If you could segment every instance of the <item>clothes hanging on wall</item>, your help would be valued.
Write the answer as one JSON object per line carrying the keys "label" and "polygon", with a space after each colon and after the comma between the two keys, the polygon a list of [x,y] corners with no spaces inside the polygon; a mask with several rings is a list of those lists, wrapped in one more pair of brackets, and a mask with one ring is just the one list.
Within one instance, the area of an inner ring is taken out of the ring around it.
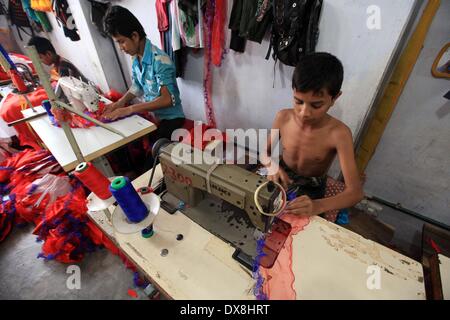
{"label": "clothes hanging on wall", "polygon": [[26,13],[27,14],[29,19],[33,19],[33,20],[38,22],[38,18],[37,17],[36,12],[31,6],[30,1],[32,0],[21,0],[22,5],[23,9]]}
{"label": "clothes hanging on wall", "polygon": [[7,11],[6,7],[4,3],[0,1],[0,15],[7,15]]}
{"label": "clothes hanging on wall", "polygon": [[18,27],[26,27],[31,28],[31,26],[26,13],[23,8],[22,4],[20,0],[9,0],[8,11],[11,22],[12,25],[16,25]]}
{"label": "clothes hanging on wall", "polygon": [[161,47],[169,56],[174,63],[176,70],[176,77],[182,77],[186,60],[186,51],[182,49],[182,45],[179,25],[178,14],[179,10],[177,1],[173,0],[157,0],[155,4],[156,6],[158,22],[158,28],[160,32]]}
{"label": "clothes hanging on wall", "polygon": [[97,28],[97,29],[104,38],[109,37],[107,33],[104,28],[103,19],[107,10],[109,6],[107,3],[99,2],[92,0],[90,0],[91,6],[91,21]]}
{"label": "clothes hanging on wall", "polygon": [[225,33],[224,29],[226,21],[227,7],[227,0],[213,0],[209,1],[201,0],[156,0],[156,6],[158,21],[158,28],[161,34],[161,46],[168,54],[174,62],[176,67],[177,77],[182,75],[185,58],[185,52],[181,47],[205,48],[204,63],[204,91],[205,107],[208,124],[215,128],[216,125],[211,95],[212,87],[212,80],[211,63],[220,67],[224,54]]}
{"label": "clothes hanging on wall", "polygon": [[[174,20],[171,13],[171,0],[167,0],[165,4],[166,6],[166,10],[169,23],[168,28],[164,33],[163,40],[164,46],[164,50],[169,56],[175,65],[176,73],[176,77],[182,77],[184,73],[184,69],[186,62],[186,49],[182,47],[175,51],[172,46],[172,36],[174,25]],[[180,42],[179,33],[178,34],[178,43]],[[178,24],[175,25],[178,26]]]}
{"label": "clothes hanging on wall", "polygon": [[225,30],[227,10],[227,0],[216,0],[215,7],[214,17],[212,29],[211,50],[211,55],[212,63],[216,66],[220,66],[225,52]]}
{"label": "clothes hanging on wall", "polygon": [[179,4],[180,0],[171,0],[177,3],[178,10],[176,14],[178,21],[180,36],[182,42],[185,46],[193,48],[204,48],[203,21],[203,13],[201,4],[202,0],[197,0],[197,10],[194,16],[196,15],[196,18],[194,18],[192,13],[188,14],[182,9],[181,9]]}
{"label": "clothes hanging on wall", "polygon": [[230,49],[239,52],[244,52],[245,48],[246,40],[248,40],[261,43],[263,38],[272,22],[273,18],[272,10],[272,2],[269,0],[261,0],[257,1],[253,0],[234,0],[229,23],[229,27],[232,31],[232,34],[230,42]]}
{"label": "clothes hanging on wall", "polygon": [[193,19],[194,25],[197,25],[199,18],[198,14],[199,10],[202,11],[204,10],[206,2],[206,0],[200,0],[202,1],[194,0],[179,0],[178,7],[182,10],[192,19]]}
{"label": "clothes hanging on wall", "polygon": [[61,24],[64,32],[64,35],[69,38],[73,41],[79,41],[80,39],[76,25],[68,4],[67,0],[53,0],[53,10],[57,19],[58,23]]}
{"label": "clothes hanging on wall", "polygon": [[30,5],[33,10],[39,11],[52,12],[52,0],[30,0]]}
{"label": "clothes hanging on wall", "polygon": [[[22,36],[20,32],[21,30],[27,34],[33,35],[34,33],[30,22],[26,13],[23,8],[21,0],[8,0],[8,13],[11,23],[11,25],[15,25],[17,29],[18,33],[20,39],[23,40]],[[30,28],[30,33],[28,33],[24,28]]]}
{"label": "clothes hanging on wall", "polygon": [[165,35],[169,28],[169,19],[168,15],[167,4],[171,0],[156,0],[155,4],[157,17],[157,21],[158,29],[160,33],[161,49],[166,51],[167,52],[166,48],[166,44],[164,39]]}
{"label": "clothes hanging on wall", "polygon": [[38,22],[42,27],[45,32],[51,32],[53,28],[52,27],[47,17],[45,12],[41,12],[37,11],[36,14],[38,21]]}
{"label": "clothes hanging on wall", "polygon": [[36,11],[31,7],[30,0],[21,0],[24,11],[26,12],[29,18],[42,26],[43,30],[47,32],[51,32],[52,31],[52,27],[47,17],[45,12],[40,11]]}
{"label": "clothes hanging on wall", "polygon": [[172,51],[176,51],[181,49],[181,39],[179,22],[179,10],[178,5],[176,0],[172,0],[169,5],[170,21],[171,37],[171,41]]}
{"label": "clothes hanging on wall", "polygon": [[274,0],[273,12],[274,16],[272,31],[271,45],[274,51],[273,56],[274,60],[279,60],[286,65],[295,66],[300,56],[314,51],[318,40],[319,32],[318,28],[322,6],[322,0]]}
{"label": "clothes hanging on wall", "polygon": [[175,62],[175,57],[171,41],[171,30],[172,26],[171,26],[170,5],[170,0],[169,0],[164,3],[164,7],[167,20],[167,24],[166,29],[161,32],[161,29],[160,29],[162,49],[167,53],[173,62]]}

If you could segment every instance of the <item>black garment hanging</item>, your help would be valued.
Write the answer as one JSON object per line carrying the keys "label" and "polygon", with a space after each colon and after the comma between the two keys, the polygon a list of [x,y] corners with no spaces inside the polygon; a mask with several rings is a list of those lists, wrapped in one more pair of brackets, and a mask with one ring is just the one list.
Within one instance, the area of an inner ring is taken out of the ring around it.
{"label": "black garment hanging", "polygon": [[65,36],[69,38],[73,41],[79,41],[80,37],[76,26],[75,21],[71,13],[67,0],[53,0],[52,7],[58,22],[62,26]]}
{"label": "black garment hanging", "polygon": [[261,43],[272,22],[273,18],[271,7],[273,3],[269,0],[234,0],[229,23],[229,27],[232,31],[230,43],[230,48],[239,52],[244,52],[245,48],[246,40],[255,41],[253,42]]}
{"label": "black garment hanging", "polygon": [[[178,7],[188,16],[193,19],[194,25],[195,26],[196,26],[198,22],[198,1],[196,0],[179,0],[178,3]],[[202,10],[204,9],[206,2],[206,0],[201,0],[200,5]]]}
{"label": "black garment hanging", "polygon": [[279,59],[282,63],[292,66],[296,65],[300,56],[314,51],[319,35],[319,28],[318,28],[321,12],[322,4],[322,0],[274,0],[273,7],[273,14],[274,18],[273,22],[272,31],[271,46],[274,50],[273,57],[275,60]]}

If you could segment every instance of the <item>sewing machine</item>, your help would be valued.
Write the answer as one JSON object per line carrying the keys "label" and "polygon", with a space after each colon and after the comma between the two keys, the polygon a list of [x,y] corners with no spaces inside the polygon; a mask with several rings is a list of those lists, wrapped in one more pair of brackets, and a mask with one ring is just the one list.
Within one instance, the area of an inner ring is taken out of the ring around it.
{"label": "sewing machine", "polygon": [[[232,232],[232,228],[223,230],[217,229],[222,235],[218,236],[205,228],[205,216],[216,217],[222,224],[228,220],[220,218],[224,213],[217,206],[203,205],[201,200],[195,207],[170,212],[161,205],[160,211],[154,223],[155,234],[150,238],[145,238],[138,234],[122,234],[115,231],[103,212],[87,212],[88,216],[95,224],[138,268],[143,274],[166,298],[173,299],[239,300],[248,299],[255,299],[253,292],[256,280],[252,277],[252,273],[233,257],[237,247],[224,240],[223,236]],[[418,262],[335,224],[329,222],[319,217],[312,217],[308,225],[300,232],[292,234],[292,240],[287,247],[291,248],[292,256],[291,269],[295,279],[292,285],[297,293],[297,298],[302,300],[311,299],[425,299],[422,265]],[[161,165],[157,165],[154,170],[150,170],[133,181],[133,185],[136,189],[149,186],[149,178],[153,176],[151,187],[164,199],[168,200],[172,194],[161,192],[161,181],[170,180],[163,175]],[[203,221],[193,221],[188,211],[201,208]],[[368,285],[377,284],[373,280],[377,275],[381,278],[381,289],[369,289]],[[271,224],[272,234],[276,224]]]}
{"label": "sewing machine", "polygon": [[[240,166],[232,164],[207,164],[201,160],[199,165],[192,161],[197,156],[204,156],[203,151],[177,142],[167,143],[161,146],[158,151],[161,167],[163,172],[166,192],[162,197],[164,206],[164,202],[170,203],[181,211],[187,216],[207,230],[228,242],[238,249],[235,253],[237,260],[246,260],[242,263],[250,268],[256,253],[256,241],[266,234],[266,246],[263,251],[267,254],[266,260],[262,263],[270,267],[275,260],[290,230],[290,225],[274,217],[264,214],[278,211],[283,202],[281,190],[265,178]],[[188,160],[185,156],[180,156],[181,149],[188,153]],[[263,210],[258,209],[257,201]]]}
{"label": "sewing machine", "polygon": [[58,88],[62,90],[64,94],[69,101],[70,105],[80,112],[84,112],[85,109],[87,109],[91,112],[96,112],[98,109],[98,104],[100,100],[100,97],[95,88],[95,87],[80,80],[73,77],[70,76],[66,77],[61,77],[58,82],[57,89],[58,93]]}

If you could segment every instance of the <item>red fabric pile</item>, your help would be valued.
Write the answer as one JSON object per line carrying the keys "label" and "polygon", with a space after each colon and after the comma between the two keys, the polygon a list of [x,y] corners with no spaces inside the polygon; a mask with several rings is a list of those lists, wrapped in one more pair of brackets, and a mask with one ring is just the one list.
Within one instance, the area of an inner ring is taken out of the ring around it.
{"label": "red fabric pile", "polygon": [[83,187],[78,181],[72,180],[72,191],[68,194],[60,198],[49,206],[42,216],[33,233],[37,235],[39,240],[44,240],[42,251],[38,256],[49,260],[56,260],[65,263],[72,263],[81,261],[85,253],[95,251],[95,246],[89,236],[89,229],[85,228],[88,222],[86,202],[86,196]]}
{"label": "red fabric pile", "polygon": [[[135,267],[101,231],[87,218],[86,196],[85,189],[77,179],[68,177],[50,153],[43,149],[36,151],[29,149],[18,153],[8,158],[0,164],[0,194],[1,198],[0,209],[0,242],[4,240],[11,231],[14,224],[31,223],[37,225],[32,234],[38,235],[38,240],[44,241],[41,253],[37,256],[48,260],[55,260],[65,263],[73,263],[81,261],[86,253],[91,252],[98,246],[104,246],[115,255],[119,255],[128,268],[136,271]],[[40,189],[39,183],[45,180],[50,182],[58,180],[59,184],[55,187],[59,192],[45,192],[49,189],[49,183]],[[65,184],[68,191],[60,195],[61,190],[60,186]],[[43,193],[41,189],[46,189]]]}
{"label": "red fabric pile", "polygon": [[[12,122],[23,118],[21,111],[28,108],[27,102],[24,97],[11,93],[4,99],[4,100],[0,110],[0,115],[5,122]],[[27,145],[37,150],[41,148],[40,144],[40,140],[36,134],[29,125],[28,123],[21,123],[14,126],[14,129],[17,131],[21,146]],[[39,88],[34,91],[27,94],[27,97],[33,106],[39,106],[43,100],[48,99],[46,92],[43,88]]]}
{"label": "red fabric pile", "polygon": [[[14,155],[3,162],[0,168],[0,182],[2,186],[2,201],[0,209],[0,240],[4,239],[11,230],[14,221],[18,223],[28,222],[33,223],[37,226],[33,232],[39,239],[44,241],[42,252],[39,256],[48,259],[55,259],[60,262],[69,263],[80,261],[86,252],[92,251],[95,247],[89,236],[89,229],[85,227],[88,220],[86,213],[86,194],[80,183],[75,179],[69,179],[48,151],[44,150],[27,150]],[[38,186],[36,182],[49,175],[53,181],[60,179],[66,179],[70,192],[58,197],[51,203],[52,194],[42,194],[45,192],[35,192]]]}
{"label": "red fabric pile", "polygon": [[[15,53],[9,53],[8,55],[15,64],[22,64],[28,67],[29,71],[33,74],[35,74],[35,69],[33,65],[31,60],[28,57],[21,54]],[[6,72],[5,71],[1,65],[0,68],[0,81],[10,80],[10,74]]]}

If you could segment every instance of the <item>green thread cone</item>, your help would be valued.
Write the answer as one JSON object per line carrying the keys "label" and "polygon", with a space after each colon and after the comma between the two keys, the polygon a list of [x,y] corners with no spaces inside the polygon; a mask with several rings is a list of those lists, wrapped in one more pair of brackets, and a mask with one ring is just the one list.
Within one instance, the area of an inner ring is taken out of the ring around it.
{"label": "green thread cone", "polygon": [[121,189],[126,186],[126,181],[124,177],[122,176],[114,179],[111,184],[111,188],[114,188],[112,189],[117,190]]}

